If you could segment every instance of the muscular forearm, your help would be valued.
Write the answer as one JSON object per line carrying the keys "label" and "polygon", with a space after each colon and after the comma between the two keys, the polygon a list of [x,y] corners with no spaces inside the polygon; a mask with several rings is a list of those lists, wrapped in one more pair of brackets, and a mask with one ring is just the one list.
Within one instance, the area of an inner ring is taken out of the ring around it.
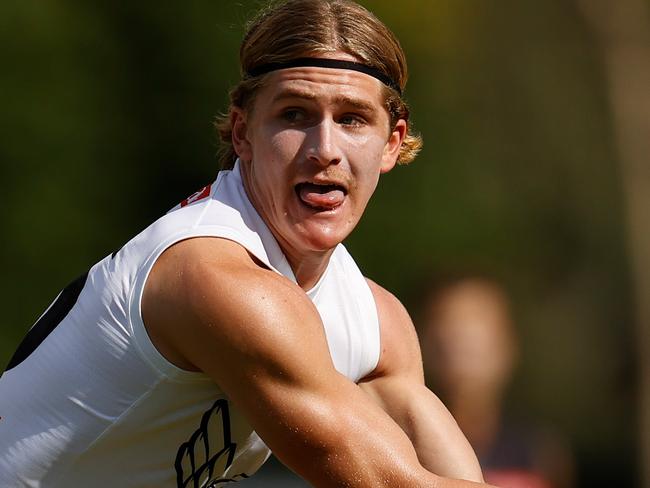
{"label": "muscular forearm", "polygon": [[[435,487],[436,478],[422,468],[417,460],[417,456],[410,442],[399,428],[376,407],[360,409],[366,399],[362,398],[357,403],[344,401],[344,393],[331,391],[326,395],[292,395],[290,405],[266,405],[267,412],[277,412],[282,426],[274,421],[265,423],[256,429],[280,460],[317,488],[344,487],[366,488],[389,487]],[[348,392],[347,397],[356,396],[355,392]],[[291,407],[291,413],[284,412],[286,407]]]}
{"label": "muscular forearm", "polygon": [[422,465],[429,470],[439,475],[481,482],[483,481],[482,472],[474,451],[447,410],[437,398],[433,397],[413,404],[409,413],[407,433],[413,444]]}
{"label": "muscular forearm", "polygon": [[399,379],[385,379],[374,380],[362,386],[365,392],[389,414],[408,436],[417,453],[418,460],[427,470],[444,477],[482,482],[482,473],[476,457],[471,447],[444,405],[423,385]]}
{"label": "muscular forearm", "polygon": [[[443,478],[423,468],[411,441],[395,422],[367,398],[356,385],[348,384],[342,388],[347,391],[331,392],[316,398],[292,399],[292,416],[281,415],[285,420],[290,417],[291,423],[278,440],[274,433],[260,432],[274,452],[283,462],[316,487],[330,488],[334,486],[362,488],[394,487],[423,488],[467,488],[481,485],[474,483]],[[271,424],[270,430],[276,430]]]}
{"label": "muscular forearm", "polygon": [[406,310],[394,296],[376,284],[368,280],[377,304],[381,329],[382,354],[375,370],[358,385],[401,429],[415,451],[420,466],[438,476],[435,486],[449,488],[481,485],[483,479],[478,461],[470,445],[445,407],[425,385],[419,345],[413,324]]}

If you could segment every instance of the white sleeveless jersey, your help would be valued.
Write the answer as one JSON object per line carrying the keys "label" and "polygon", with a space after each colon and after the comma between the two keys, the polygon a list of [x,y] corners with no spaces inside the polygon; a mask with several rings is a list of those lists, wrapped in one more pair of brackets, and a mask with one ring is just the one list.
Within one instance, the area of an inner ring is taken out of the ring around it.
{"label": "white sleeveless jersey", "polygon": [[[180,240],[201,236],[214,236],[236,241],[271,269],[295,281],[291,268],[272,234],[248,200],[237,164],[233,170],[220,172],[216,181],[180,204],[125,245],[122,249],[93,266],[90,271],[64,290],[30,330],[0,380],[0,487],[4,487],[195,488],[217,487],[252,475],[270,454],[266,446],[215,383],[203,374],[181,370],[167,361],[151,343],[143,323],[140,308],[143,289],[152,266],[164,250]],[[307,293],[321,315],[335,369],[356,382],[373,371],[379,359],[379,327],[375,302],[366,281],[345,248],[340,244],[332,255],[328,267],[317,285]]]}

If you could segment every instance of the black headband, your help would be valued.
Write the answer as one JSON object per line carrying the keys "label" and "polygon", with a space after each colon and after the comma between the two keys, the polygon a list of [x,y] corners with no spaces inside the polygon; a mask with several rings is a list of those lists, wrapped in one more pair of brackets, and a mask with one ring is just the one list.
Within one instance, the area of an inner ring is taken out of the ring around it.
{"label": "black headband", "polygon": [[402,92],[400,87],[392,78],[375,68],[360,63],[326,58],[299,58],[288,61],[264,64],[253,68],[246,73],[246,78],[256,77],[274,71],[284,69],[299,67],[315,67],[354,70],[371,76],[377,79],[387,86],[397,91],[401,97]]}

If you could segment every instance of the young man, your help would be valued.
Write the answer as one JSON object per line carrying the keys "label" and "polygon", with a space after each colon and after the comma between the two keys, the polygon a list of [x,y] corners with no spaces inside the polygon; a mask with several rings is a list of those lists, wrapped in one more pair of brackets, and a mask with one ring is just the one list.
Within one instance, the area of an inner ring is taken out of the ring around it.
{"label": "young man", "polygon": [[483,479],[473,451],[445,408],[424,385],[418,342],[406,311],[390,293],[364,278],[341,243],[357,224],[382,174],[415,156],[420,140],[409,133],[408,111],[400,95],[406,81],[405,57],[392,33],[363,8],[347,0],[289,0],[263,12],[249,28],[241,48],[243,80],[233,91],[229,115],[218,127],[226,142],[225,167],[215,182],[189,198],[63,291],[30,331],[0,381],[0,486],[214,487],[252,475],[273,450],[280,459],[314,486],[395,487],[472,487]]}

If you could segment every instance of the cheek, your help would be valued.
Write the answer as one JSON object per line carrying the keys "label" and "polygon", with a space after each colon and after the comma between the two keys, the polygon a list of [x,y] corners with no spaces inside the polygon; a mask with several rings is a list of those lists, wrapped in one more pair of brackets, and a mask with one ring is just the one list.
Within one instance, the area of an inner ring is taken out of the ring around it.
{"label": "cheek", "polygon": [[275,156],[286,162],[291,161],[300,149],[304,141],[305,135],[303,132],[295,130],[285,130],[271,133],[268,136],[269,151]]}
{"label": "cheek", "polygon": [[360,218],[368,204],[377,187],[380,175],[378,170],[369,170],[366,166],[364,169],[355,171],[354,182],[352,189],[348,194],[352,202],[355,209],[355,213]]}
{"label": "cheek", "polygon": [[384,148],[386,141],[380,136],[374,134],[369,136],[365,136],[363,142],[356,138],[356,143],[350,145],[350,152],[348,153],[352,162],[352,170],[357,178],[374,189],[377,184],[380,175]]}
{"label": "cheek", "polygon": [[351,137],[346,141],[350,151],[353,151],[361,157],[369,162],[371,167],[373,162],[378,166],[379,166],[386,143],[386,139],[374,131],[373,133],[359,135],[353,138]]}
{"label": "cheek", "polygon": [[288,130],[277,127],[273,122],[265,121],[256,121],[249,133],[253,158],[266,161],[277,160],[286,160],[286,155],[295,150],[299,146],[304,135],[294,130]]}
{"label": "cheek", "polygon": [[364,210],[368,202],[374,193],[378,184],[379,179],[379,175],[376,171],[375,173],[365,175],[364,181],[362,183],[362,190],[360,193],[361,199],[363,203]]}

